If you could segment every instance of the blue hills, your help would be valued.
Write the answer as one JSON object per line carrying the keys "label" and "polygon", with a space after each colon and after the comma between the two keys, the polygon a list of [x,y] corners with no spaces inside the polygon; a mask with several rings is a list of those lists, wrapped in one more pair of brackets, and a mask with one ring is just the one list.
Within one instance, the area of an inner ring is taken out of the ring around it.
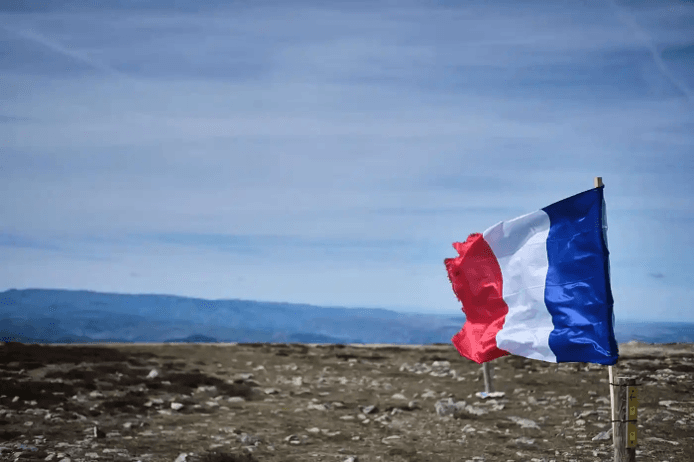
{"label": "blue hills", "polygon": [[[35,289],[11,290],[0,293],[0,341],[19,341],[25,343],[102,343],[107,342],[130,343],[204,343],[227,342],[322,343],[370,343],[417,344],[450,343],[452,336],[459,331],[465,320],[461,310],[450,315],[406,313],[383,309],[334,307],[242,300],[213,300],[165,295],[132,295],[73,290]],[[694,342],[694,323],[621,322],[617,319],[615,334],[619,343],[635,340],[648,343],[681,343]]]}
{"label": "blue hills", "polygon": [[239,300],[211,300],[165,295],[134,295],[65,290],[37,289],[11,290],[0,293],[0,339],[20,341],[28,343],[156,342],[272,342],[295,343],[387,343],[414,344],[447,343],[465,321],[463,316],[449,316],[403,313],[382,309],[322,307],[312,305]]}

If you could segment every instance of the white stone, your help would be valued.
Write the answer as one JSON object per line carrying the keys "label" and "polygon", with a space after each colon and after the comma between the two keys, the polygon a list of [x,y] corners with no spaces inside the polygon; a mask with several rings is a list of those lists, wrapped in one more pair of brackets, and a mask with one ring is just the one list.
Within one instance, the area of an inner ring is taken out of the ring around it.
{"label": "white stone", "polygon": [[525,437],[521,437],[513,440],[516,444],[527,445],[527,446],[534,445],[535,440]]}
{"label": "white stone", "polygon": [[[452,398],[449,398],[445,400],[440,400],[435,403],[435,408],[436,412],[440,417],[451,416],[455,415],[459,411],[461,407],[457,405]],[[463,406],[466,403],[462,403]]]}
{"label": "white stone", "polygon": [[529,419],[526,419],[515,416],[512,416],[508,419],[516,423],[522,427],[520,428],[532,428],[537,429],[541,428],[537,425],[537,423]]}
{"label": "white stone", "polygon": [[612,427],[607,430],[599,433],[594,437],[593,436],[592,441],[604,440],[608,440],[611,439],[612,435]]}
{"label": "white stone", "polygon": [[364,414],[368,414],[372,413],[376,411],[376,406],[372,405],[370,405],[362,407],[362,411]]}
{"label": "white stone", "polygon": [[651,437],[647,438],[643,438],[647,441],[661,442],[665,442],[674,445],[678,445],[681,443],[674,441],[670,441],[660,438],[654,437]]}
{"label": "white stone", "polygon": [[384,438],[380,441],[385,444],[389,444],[395,442],[400,439],[401,439],[401,436],[397,435],[393,435]]}

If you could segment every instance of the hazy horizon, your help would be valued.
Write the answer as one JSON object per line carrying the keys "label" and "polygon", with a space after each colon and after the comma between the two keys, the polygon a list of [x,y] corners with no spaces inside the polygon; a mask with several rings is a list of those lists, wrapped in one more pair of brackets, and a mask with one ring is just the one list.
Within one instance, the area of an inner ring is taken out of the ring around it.
{"label": "hazy horizon", "polygon": [[[323,308],[371,309],[381,309],[388,310],[405,314],[418,314],[453,317],[465,317],[464,312],[460,311],[451,312],[449,311],[418,311],[416,307],[386,308],[378,306],[356,306],[334,305],[318,305],[310,303],[290,302],[274,300],[233,298],[234,297],[220,298],[215,298],[193,297],[171,294],[148,292],[131,293],[127,292],[109,291],[106,292],[82,289],[47,288],[28,287],[23,289],[13,288],[9,288],[2,291],[0,293],[6,292],[12,290],[47,290],[85,292],[112,295],[154,296],[187,298],[195,300],[216,301],[220,302],[229,301],[245,301],[276,304],[285,304],[313,306]],[[616,319],[616,323],[621,324],[639,324],[643,323],[658,324],[694,324],[694,321],[681,320],[673,321],[664,321],[633,318],[620,318]]]}

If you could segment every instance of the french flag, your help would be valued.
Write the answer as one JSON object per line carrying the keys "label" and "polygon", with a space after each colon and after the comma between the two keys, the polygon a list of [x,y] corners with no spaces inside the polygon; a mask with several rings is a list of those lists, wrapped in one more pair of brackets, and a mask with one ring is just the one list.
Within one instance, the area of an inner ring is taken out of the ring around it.
{"label": "french flag", "polygon": [[454,293],[462,303],[466,319],[461,331],[451,339],[461,355],[480,364],[508,354],[551,362],[583,362],[613,365],[618,361],[618,349],[614,334],[613,300],[609,278],[609,262],[606,235],[607,226],[603,191],[604,185],[557,202],[542,209],[514,219],[498,223],[482,233],[471,234],[464,243],[453,243],[460,256],[444,260]]}

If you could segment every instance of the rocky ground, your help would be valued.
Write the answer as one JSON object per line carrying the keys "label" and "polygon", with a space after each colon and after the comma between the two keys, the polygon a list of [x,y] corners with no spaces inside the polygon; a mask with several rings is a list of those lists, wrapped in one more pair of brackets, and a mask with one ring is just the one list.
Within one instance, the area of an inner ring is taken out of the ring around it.
{"label": "rocky ground", "polygon": [[[112,460],[149,462],[298,461],[612,461],[612,449],[607,367],[573,362],[559,365],[510,356],[494,360],[494,386],[504,396],[486,397],[476,395],[484,389],[480,366],[460,356],[452,345],[411,346],[263,344],[124,344],[97,346],[0,344],[0,460],[43,460],[61,462]],[[694,399],[691,394],[694,372],[694,344],[651,346],[631,343],[620,345],[620,362],[615,368],[615,375],[638,377],[640,386],[638,461],[694,461]]]}

